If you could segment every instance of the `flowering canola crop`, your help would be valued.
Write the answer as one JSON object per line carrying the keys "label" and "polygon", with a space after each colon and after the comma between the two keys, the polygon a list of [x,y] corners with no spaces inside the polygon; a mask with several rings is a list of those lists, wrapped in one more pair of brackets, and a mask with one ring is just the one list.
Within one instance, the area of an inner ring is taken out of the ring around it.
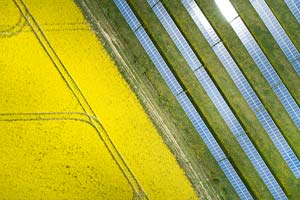
{"label": "flowering canola crop", "polygon": [[28,9],[23,16],[13,1],[6,0],[0,7],[0,89],[1,93],[0,104],[0,127],[2,135],[0,139],[0,197],[10,199],[38,199],[42,198],[51,199],[133,199],[133,189],[113,158],[98,134],[103,134],[103,130],[98,130],[94,127],[88,114],[72,91],[72,86],[68,85],[51,60],[50,56],[37,35],[32,31],[31,26],[25,19],[31,15],[39,26],[55,52],[87,101],[93,111],[93,115],[103,126],[109,137],[149,199],[197,199],[196,195],[183,171],[178,165],[174,157],[162,140],[134,94],[120,74],[116,66],[92,31],[74,2],[70,0],[35,1],[29,0],[22,1]]}

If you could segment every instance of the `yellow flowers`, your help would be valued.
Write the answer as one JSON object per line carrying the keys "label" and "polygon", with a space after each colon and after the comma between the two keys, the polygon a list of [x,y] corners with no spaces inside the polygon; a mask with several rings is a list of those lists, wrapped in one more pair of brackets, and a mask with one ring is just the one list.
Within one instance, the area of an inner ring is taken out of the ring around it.
{"label": "yellow flowers", "polygon": [[[27,24],[21,32],[11,37],[0,37],[0,89],[2,98],[0,98],[0,113],[36,113],[33,118],[20,116],[23,121],[9,116],[0,116],[0,126],[2,134],[0,141],[0,164],[1,168],[0,177],[0,191],[4,191],[3,198],[18,198],[37,199],[41,198],[58,199],[132,199],[133,191],[96,132],[84,119],[73,117],[74,113],[85,113],[81,107]],[[40,26],[58,56],[77,84],[118,150],[141,186],[150,199],[196,199],[196,195],[182,170],[154,127],[133,93],[118,71],[115,65],[99,42],[73,1],[69,0],[38,1],[24,0],[30,12]],[[9,7],[12,24],[20,13],[16,8],[15,4],[8,1],[1,9]],[[0,15],[0,25],[7,23],[4,16]],[[63,117],[58,117],[57,112],[64,112]],[[40,112],[50,113],[45,118]]]}
{"label": "yellow flowers", "polygon": [[1,199],[109,199],[113,197],[113,199],[130,199],[132,195],[131,188],[114,162],[103,144],[98,138],[93,129],[87,124],[81,122],[69,121],[33,121],[31,122],[0,122],[1,131],[0,144],[0,159],[1,165],[0,179]]}

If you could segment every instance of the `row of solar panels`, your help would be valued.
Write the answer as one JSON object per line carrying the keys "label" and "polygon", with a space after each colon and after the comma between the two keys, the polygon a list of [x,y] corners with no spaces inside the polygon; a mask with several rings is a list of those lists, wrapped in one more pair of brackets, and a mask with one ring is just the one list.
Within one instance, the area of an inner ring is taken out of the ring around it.
{"label": "row of solar panels", "polygon": [[288,6],[291,11],[299,23],[300,23],[300,0],[285,0],[285,2]]}
{"label": "row of solar panels", "polygon": [[125,19],[147,53],[157,69],[169,87],[195,128],[201,137],[216,160],[221,168],[241,199],[253,199],[251,195],[240,178],[215,139],[210,131],[205,124],[197,111],[186,94],[185,93],[179,83],[176,79],[164,60],[151,40],[145,31],[142,27],[140,23],[125,0],[113,0],[121,12]]}
{"label": "row of solar panels", "polygon": [[[233,113],[223,98],[204,68],[201,63],[176,25],[166,10],[161,2],[151,0],[147,0],[149,4],[160,21],[191,68],[194,72],[198,80],[218,110],[227,125],[237,140],[255,168],[263,180],[271,192],[272,190],[272,195],[278,199],[287,199],[283,191],[270,171],[257,151]],[[186,5],[193,2],[191,1],[181,1]],[[187,7],[191,10],[195,10],[195,7]],[[222,45],[220,42],[218,45]]]}

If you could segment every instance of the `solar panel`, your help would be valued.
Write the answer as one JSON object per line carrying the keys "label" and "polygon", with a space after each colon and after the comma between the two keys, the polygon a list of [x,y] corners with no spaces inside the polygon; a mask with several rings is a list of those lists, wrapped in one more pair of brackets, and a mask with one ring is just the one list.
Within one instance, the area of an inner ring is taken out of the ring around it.
{"label": "solar panel", "polygon": [[[170,88],[172,92],[190,120],[197,131],[218,163],[223,170],[226,176],[234,187],[241,199],[253,199],[251,195],[240,178],[231,164],[215,139],[205,124],[197,111],[186,94],[182,92],[182,88],[172,73],[153,43],[143,28],[130,25],[136,18],[134,14],[129,6],[125,0],[114,0],[115,3],[133,31],[148,55],[153,62],[155,66],[167,84]],[[126,7],[127,11],[124,10]]]}
{"label": "solar panel", "polygon": [[300,74],[300,63],[298,62],[294,62],[299,59],[300,59],[300,55],[298,51],[276,18],[264,0],[249,0],[252,5],[274,38],[293,67],[299,76]]}
{"label": "solar panel", "polygon": [[192,53],[192,50],[189,45],[183,37],[179,30],[174,28],[174,25],[171,18],[166,11],[161,3],[162,2],[158,2],[153,8],[153,10],[157,16],[160,20],[164,27],[170,35],[170,37],[174,39],[174,42],[181,52],[188,63],[192,68],[193,71],[201,67],[202,67],[202,65],[200,61],[199,61],[194,53]]}
{"label": "solar panel", "polygon": [[126,21],[132,30],[134,30],[134,31],[138,29],[141,25],[139,21],[134,14],[127,3],[125,4],[122,3],[122,1],[115,1],[115,3],[118,7],[123,15]]}
{"label": "solar panel", "polygon": [[240,134],[245,132],[234,115],[225,101],[219,92],[207,73],[204,68],[200,68],[202,69],[196,71],[195,74],[197,78],[200,82],[202,86],[205,90],[208,95],[213,102],[216,107],[233,134],[236,136],[240,135]]}
{"label": "solar panel", "polygon": [[195,2],[193,1],[195,0],[182,0],[182,3],[188,12],[199,28],[206,39],[210,45],[211,46],[215,45],[216,44],[221,41],[220,39],[215,32],[208,21],[207,22],[206,18],[203,13],[198,11],[199,9],[199,8]]}
{"label": "solar panel", "polygon": [[150,39],[145,36],[146,34],[145,30],[143,28],[139,28],[135,33],[138,38],[139,38],[140,42],[145,50],[146,51],[156,67],[163,78],[174,95],[176,95],[182,92],[184,92],[183,91],[182,87],[181,87],[171,71],[167,66],[167,65],[164,60],[156,49],[156,48],[152,42],[149,42]]}
{"label": "solar panel", "polygon": [[237,193],[239,194],[240,198],[244,200],[253,199],[249,192],[248,194],[247,192],[247,188],[243,185],[241,186],[239,182],[236,181],[239,180],[239,176],[238,175],[230,163],[228,159],[226,159],[218,163],[228,179],[236,190]]}
{"label": "solar panel", "polygon": [[[175,44],[191,68],[194,72],[198,80],[216,107],[233,134],[237,139],[241,146],[260,175],[263,179],[270,191],[276,191],[273,196],[279,196],[283,199],[287,199],[283,191],[262,159],[249,139],[245,134],[245,132],[234,115],[205,70],[204,67],[198,68],[196,71],[193,64],[200,63],[197,57],[194,53],[170,16],[161,3],[156,3],[153,10]],[[205,33],[208,38],[212,40],[209,41],[212,42],[217,39],[216,41],[220,41],[217,36],[212,29],[208,29]],[[243,138],[248,138],[241,140],[240,137],[241,135],[245,135]],[[218,43],[211,45],[218,45]],[[207,24],[203,26],[207,26]],[[252,152],[248,150],[252,150]]]}
{"label": "solar panel", "polygon": [[152,7],[161,0],[149,0],[148,2],[150,6],[151,7]]}
{"label": "solar panel", "polygon": [[300,24],[300,0],[285,0],[285,2],[288,6],[290,10]]}
{"label": "solar panel", "polygon": [[209,133],[209,129],[206,126],[198,113],[185,93],[182,93],[176,97],[178,101],[187,115],[190,120],[196,128],[196,130],[202,134],[204,142],[206,143],[209,149],[214,156],[217,161],[221,160],[226,159],[225,155],[210,132]]}

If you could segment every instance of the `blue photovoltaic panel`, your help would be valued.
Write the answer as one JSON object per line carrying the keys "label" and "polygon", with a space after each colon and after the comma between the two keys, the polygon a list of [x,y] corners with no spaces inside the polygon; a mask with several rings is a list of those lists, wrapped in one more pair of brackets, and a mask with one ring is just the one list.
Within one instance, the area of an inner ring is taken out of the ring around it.
{"label": "blue photovoltaic panel", "polygon": [[115,1],[115,3],[123,15],[128,24],[132,30],[134,30],[138,29],[141,25],[139,21],[134,14],[127,3],[125,4],[122,3],[122,1]]}
{"label": "blue photovoltaic panel", "polygon": [[238,185],[241,184],[235,180],[239,180],[239,176],[238,175],[230,163],[228,159],[227,159],[220,162],[219,163],[219,164],[221,168],[224,172],[226,176],[229,180],[233,186],[235,189],[236,187],[236,191],[239,195],[242,200],[247,199],[252,199],[251,195],[249,193],[245,193],[247,192],[247,188],[243,185],[243,186]]}
{"label": "blue photovoltaic panel", "polygon": [[254,61],[270,85],[283,106],[299,130],[300,128],[300,109],[299,107],[282,81],[261,49],[241,19],[239,17],[230,23],[232,27],[240,39]]}
{"label": "blue photovoltaic panel", "polygon": [[188,12],[199,28],[206,39],[210,45],[211,46],[213,46],[219,42],[220,42],[220,38],[217,35],[214,30],[211,26],[209,22],[207,21],[205,16],[204,15],[201,11],[199,12],[200,9],[194,1],[195,0],[182,0],[182,3],[185,7]]}
{"label": "blue photovoltaic panel", "polygon": [[283,199],[287,199],[286,195],[285,194],[280,186],[270,171],[253,145],[249,145],[251,142],[247,135],[245,134],[244,134],[239,137],[238,136],[238,141],[241,146],[244,146],[244,150],[246,154],[251,161],[257,171],[268,188],[270,192],[276,200]]}
{"label": "blue photovoltaic panel", "polygon": [[160,1],[161,0],[149,0],[148,3],[150,6],[151,7],[155,6],[154,5]]}
{"label": "blue photovoltaic panel", "polygon": [[298,75],[300,75],[300,55],[298,51],[276,18],[264,0],[250,0],[250,2],[264,23],[278,44],[289,61],[292,65]]}
{"label": "blue photovoltaic panel", "polygon": [[285,0],[285,2],[288,6],[291,11],[299,23],[300,23],[300,0]]}
{"label": "blue photovoltaic panel", "polygon": [[191,67],[193,71],[203,66],[202,65],[202,64],[193,52],[189,45],[182,35],[178,28],[175,28],[176,26],[173,22],[171,18],[166,11],[160,1],[158,4],[157,2],[153,8],[153,10],[170,36],[173,40],[175,44],[187,62]]}
{"label": "blue photovoltaic panel", "polygon": [[223,44],[224,43],[219,43],[213,47],[213,49],[215,53],[220,60],[223,65],[230,76],[247,102],[250,107],[254,112],[264,107],[247,80],[244,76],[231,56]]}
{"label": "blue photovoltaic panel", "polygon": [[193,124],[197,131],[203,135],[202,138],[207,145],[209,149],[214,156],[217,161],[221,160],[226,159],[225,155],[217,143],[207,127],[206,126],[198,113],[185,93],[182,93],[176,97],[178,101],[187,115],[190,120]]}
{"label": "blue photovoltaic panel", "polygon": [[245,133],[245,132],[234,115],[225,101],[219,92],[207,73],[204,68],[195,71],[195,74],[197,78],[216,107],[233,134],[236,136]]}
{"label": "blue photovoltaic panel", "polygon": [[145,37],[146,33],[144,29],[143,28],[139,28],[135,33],[138,38],[139,38],[140,42],[145,50],[146,51],[158,70],[161,75],[174,95],[176,95],[182,92],[184,92],[183,91],[182,87],[181,87],[171,71],[167,66],[167,65],[156,48],[152,42],[148,42],[151,41],[149,38]]}
{"label": "blue photovoltaic panel", "polygon": [[[231,164],[226,157],[224,153],[207,127],[186,94],[182,92],[182,88],[172,73],[160,54],[151,40],[143,28],[139,27],[137,30],[134,26],[130,26],[132,30],[151,59],[159,72],[170,88],[179,103],[183,109],[197,131],[218,163],[237,192],[241,199],[253,199],[251,195],[240,178],[235,171]],[[137,19],[125,0],[113,0],[125,18],[127,22],[132,20],[130,19]],[[124,12],[124,8],[129,9]]]}
{"label": "blue photovoltaic panel", "polygon": [[[183,56],[186,60],[190,67],[194,72],[198,80],[216,107],[233,134],[237,139],[243,149],[245,149],[245,153],[249,156],[250,160],[266,184],[270,191],[277,191],[272,196],[279,196],[283,199],[287,199],[283,191],[264,162],[247,136],[246,136],[248,140],[239,140],[240,135],[245,135],[245,132],[223,98],[205,70],[204,67],[198,68],[196,71],[192,64],[200,62],[175,24],[161,3],[157,3],[153,8],[153,10]],[[211,30],[206,32],[207,37],[211,32]],[[255,150],[254,152],[247,151],[248,149]],[[217,35],[208,38],[217,38]],[[267,176],[272,176],[268,179]]]}

